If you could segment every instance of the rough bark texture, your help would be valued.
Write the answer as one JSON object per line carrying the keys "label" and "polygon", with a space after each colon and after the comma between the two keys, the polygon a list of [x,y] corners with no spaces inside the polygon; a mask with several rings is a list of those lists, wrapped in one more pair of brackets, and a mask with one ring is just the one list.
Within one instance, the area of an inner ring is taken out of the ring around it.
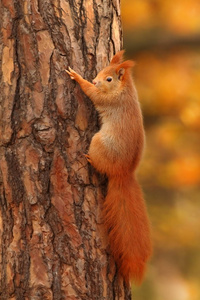
{"label": "rough bark texture", "polygon": [[98,128],[97,115],[89,99],[84,96],[77,84],[72,81],[64,70],[69,65],[90,81],[108,63],[112,55],[121,48],[121,29],[119,0],[0,0],[0,24],[1,28],[0,61],[0,196],[0,299],[68,299],[72,300],[77,299],[130,299],[130,292],[118,276],[114,262],[109,253],[109,248],[102,224],[101,207],[105,190],[105,179],[99,176],[88,164],[83,155],[87,150],[91,137]]}

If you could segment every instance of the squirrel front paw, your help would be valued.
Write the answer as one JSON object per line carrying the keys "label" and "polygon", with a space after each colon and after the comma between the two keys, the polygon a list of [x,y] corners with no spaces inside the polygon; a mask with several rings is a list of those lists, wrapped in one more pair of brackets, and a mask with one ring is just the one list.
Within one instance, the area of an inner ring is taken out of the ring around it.
{"label": "squirrel front paw", "polygon": [[72,68],[68,67],[69,70],[65,70],[70,76],[71,79],[78,81],[78,80],[81,76],[75,72]]}

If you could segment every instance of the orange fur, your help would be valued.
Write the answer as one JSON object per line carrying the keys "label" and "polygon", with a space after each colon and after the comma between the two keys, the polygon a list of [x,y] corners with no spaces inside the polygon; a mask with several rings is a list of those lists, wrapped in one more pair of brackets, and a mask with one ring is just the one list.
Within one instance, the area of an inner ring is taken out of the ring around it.
{"label": "orange fur", "polygon": [[107,195],[104,206],[105,223],[109,233],[110,247],[115,260],[118,264],[120,273],[122,274],[126,281],[133,280],[137,283],[140,283],[143,277],[147,260],[151,253],[151,244],[149,226],[146,209],[141,190],[137,182],[133,176],[127,175],[126,176],[114,177],[109,178],[108,194]]}
{"label": "orange fur", "polygon": [[131,74],[130,69],[135,63],[131,61],[123,61],[123,55],[124,51],[122,50],[115,55],[111,61],[110,65],[101,71],[94,80],[92,84],[84,79],[73,70],[69,68],[68,74],[79,83],[82,89],[85,93],[93,102],[100,115],[102,122],[101,130],[93,136],[89,149],[87,159],[98,171],[107,175],[109,179],[108,190],[104,205],[104,210],[105,224],[108,231],[111,251],[122,275],[127,282],[132,279],[139,283],[142,279],[144,274],[146,263],[151,254],[151,244],[149,223],[145,205],[140,187],[135,177],[135,171],[141,158],[144,144],[144,138],[143,121],[136,90],[134,86]]}
{"label": "orange fur", "polygon": [[123,60],[123,55],[125,51],[123,50],[122,50],[118,52],[112,59],[110,63],[110,65],[114,64],[118,64],[122,62]]}

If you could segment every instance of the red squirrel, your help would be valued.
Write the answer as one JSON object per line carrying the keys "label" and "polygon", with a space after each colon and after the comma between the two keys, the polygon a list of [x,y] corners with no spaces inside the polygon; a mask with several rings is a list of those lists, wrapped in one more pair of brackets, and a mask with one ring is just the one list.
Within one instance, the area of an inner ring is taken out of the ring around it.
{"label": "red squirrel", "polygon": [[135,172],[142,155],[144,143],[144,137],[143,120],[136,90],[133,81],[130,69],[134,66],[134,62],[129,60],[123,61],[124,49],[115,55],[108,66],[98,73],[92,84],[84,79],[69,67],[66,71],[72,79],[78,82],[82,90],[92,101],[100,116],[102,124],[100,130],[93,137],[86,158],[97,171],[108,175],[108,189],[103,208],[105,221],[104,220],[108,233],[111,252],[125,281],[133,280],[137,283],[140,283],[144,274],[146,263],[150,256],[152,251],[149,222],[142,192],[135,176]]}

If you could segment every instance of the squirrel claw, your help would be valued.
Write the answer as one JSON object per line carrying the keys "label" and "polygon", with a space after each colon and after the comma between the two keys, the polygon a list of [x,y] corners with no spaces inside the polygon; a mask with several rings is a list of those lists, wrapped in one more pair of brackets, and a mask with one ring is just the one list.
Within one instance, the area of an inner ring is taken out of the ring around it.
{"label": "squirrel claw", "polygon": [[92,161],[89,155],[88,154],[84,154],[85,157],[90,164],[92,164]]}
{"label": "squirrel claw", "polygon": [[69,74],[71,79],[75,79],[74,74],[76,73],[72,68],[68,67],[69,70],[65,69],[67,70],[65,70],[67,74],[68,73]]}

